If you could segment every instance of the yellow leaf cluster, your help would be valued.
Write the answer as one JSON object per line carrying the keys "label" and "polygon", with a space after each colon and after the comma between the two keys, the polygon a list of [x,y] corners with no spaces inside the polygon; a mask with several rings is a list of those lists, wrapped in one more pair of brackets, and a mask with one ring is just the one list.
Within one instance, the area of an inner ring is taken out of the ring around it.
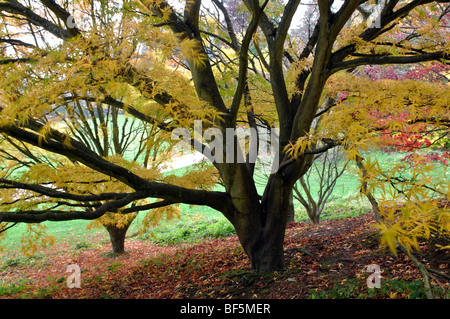
{"label": "yellow leaf cluster", "polygon": [[[365,167],[367,174],[360,180],[367,183],[367,191],[378,198],[379,208],[382,221],[375,225],[381,232],[381,246],[387,246],[394,254],[398,243],[409,250],[420,250],[419,242],[423,240],[428,242],[433,238],[438,238],[444,241],[450,241],[450,210],[447,203],[449,188],[445,170],[438,164],[433,163],[409,167],[402,163],[394,163],[390,165],[381,165],[375,160],[366,160]],[[442,249],[450,248],[444,245]]]}
{"label": "yellow leaf cluster", "polygon": [[420,123],[429,123],[438,128],[440,120],[445,120],[449,118],[448,103],[450,99],[450,90],[448,86],[412,80],[398,81],[385,80],[379,81],[372,81],[367,78],[356,77],[348,74],[339,74],[330,79],[327,94],[333,97],[340,96],[344,91],[348,95],[322,118],[318,129],[319,133],[340,141],[346,146],[371,147],[383,145],[386,141],[380,133],[383,130],[388,130],[393,134],[406,131],[412,133],[418,130],[419,126],[411,124],[420,119]]}
{"label": "yellow leaf cluster", "polygon": [[46,226],[39,224],[27,224],[27,229],[23,234],[20,240],[21,244],[22,244],[21,249],[22,253],[26,256],[31,256],[35,254],[40,249],[50,246],[54,243],[54,237],[45,233]]}
{"label": "yellow leaf cluster", "polygon": [[[422,240],[429,241],[432,237],[450,241],[450,209],[439,207],[435,201],[427,201],[423,202],[406,202],[401,208],[393,207],[384,207],[381,212],[384,220],[374,226],[380,229],[381,239],[381,244],[388,247],[395,255],[397,250],[397,243],[408,249],[409,251],[414,250],[419,251],[420,247],[419,242]],[[440,249],[450,249],[450,245],[442,246],[441,244]]]}
{"label": "yellow leaf cluster", "polygon": [[184,39],[180,44],[181,50],[184,56],[189,62],[191,64],[194,66],[199,67],[203,67],[205,66],[205,62],[207,59],[206,55],[203,52],[201,44],[197,39]]}
{"label": "yellow leaf cluster", "polygon": [[108,227],[112,227],[120,229],[128,228],[136,217],[138,213],[133,213],[123,214],[119,212],[108,212],[99,218],[92,221],[87,225],[87,229],[95,228]]}
{"label": "yellow leaf cluster", "polygon": [[159,224],[163,220],[164,216],[166,220],[171,220],[177,218],[181,216],[179,207],[175,205],[154,209],[146,214],[140,225],[140,233],[144,232]]}
{"label": "yellow leaf cluster", "polygon": [[[427,138],[433,143],[438,143],[441,136],[440,132],[447,127],[445,123],[450,117],[448,102],[450,98],[450,86],[411,80],[399,81],[387,80],[373,81],[367,78],[342,73],[334,76],[329,80],[326,94],[334,98],[344,96],[332,109],[323,116],[315,132],[298,140],[295,144],[290,146],[289,155],[295,157],[322,138],[332,138],[345,147],[349,160],[354,160],[362,154],[368,154],[371,149],[386,147],[386,134],[393,136],[406,132]],[[450,210],[445,202],[449,197],[450,193],[446,167],[437,163],[427,163],[426,152],[417,151],[412,155],[415,162],[421,165],[409,165],[403,162],[381,163],[367,155],[364,165],[366,172],[360,175],[361,185],[365,185],[364,190],[377,198],[383,220],[376,226],[380,229],[382,245],[387,246],[395,253],[398,243],[410,250],[420,250],[420,242],[440,238],[444,241],[450,242]],[[449,249],[450,245],[442,244],[440,249]]]}

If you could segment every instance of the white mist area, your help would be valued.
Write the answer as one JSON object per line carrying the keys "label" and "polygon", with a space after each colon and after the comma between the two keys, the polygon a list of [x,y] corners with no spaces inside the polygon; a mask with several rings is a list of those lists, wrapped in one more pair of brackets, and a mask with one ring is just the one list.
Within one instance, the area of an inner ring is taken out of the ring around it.
{"label": "white mist area", "polygon": [[[270,129],[260,127],[256,130],[243,127],[239,127],[235,129],[231,128],[226,128],[226,143],[221,131],[216,128],[210,128],[201,133],[201,127],[197,133],[194,133],[194,139],[186,128],[175,129],[172,133],[172,140],[178,141],[174,146],[170,154],[170,159],[166,160],[162,165],[162,171],[169,171],[189,166],[205,161],[220,163],[233,163],[237,160],[239,164],[247,161],[260,167],[266,175],[272,174],[278,170],[279,164],[276,160],[279,142],[279,128],[274,128]],[[192,140],[203,144],[206,148],[201,152],[192,147]],[[232,137],[236,136],[236,140]]]}
{"label": "white mist area", "polygon": [[162,172],[166,172],[189,166],[200,163],[200,162],[208,160],[206,156],[199,152],[195,152],[191,154],[186,154],[175,157],[165,162],[164,161]]}

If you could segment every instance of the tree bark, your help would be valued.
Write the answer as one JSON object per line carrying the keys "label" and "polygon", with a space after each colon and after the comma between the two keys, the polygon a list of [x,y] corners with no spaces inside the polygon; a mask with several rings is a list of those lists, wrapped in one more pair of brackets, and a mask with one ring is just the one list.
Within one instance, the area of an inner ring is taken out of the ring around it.
{"label": "tree bark", "polygon": [[295,208],[294,203],[293,194],[291,194],[290,199],[288,210],[288,217],[287,222],[294,222],[295,220]]}
{"label": "tree bark", "polygon": [[[252,230],[251,222],[241,220],[239,226],[236,226],[238,237],[244,250],[249,258],[251,264],[252,270],[258,273],[270,273],[274,271],[284,270],[285,265],[283,244],[285,235],[286,223],[273,221],[269,222],[265,225],[261,225],[258,229]],[[247,233],[253,233],[253,236],[248,236]]]}
{"label": "tree bark", "polygon": [[260,273],[268,273],[284,269],[285,265],[283,245],[291,200],[292,189],[283,184],[282,178],[276,174],[271,176],[269,184],[264,194],[260,204],[253,206],[251,210],[236,212],[232,221],[241,244],[250,261],[253,271]]}
{"label": "tree bark", "polygon": [[311,221],[315,224],[319,224],[320,222],[320,216],[321,212],[318,207],[315,207],[310,210],[307,210],[307,213]]}
{"label": "tree bark", "polygon": [[126,233],[129,227],[129,225],[127,225],[123,227],[118,227],[114,225],[107,225],[105,227],[109,233],[112,250],[113,254],[123,254],[125,251],[124,243],[125,244]]}

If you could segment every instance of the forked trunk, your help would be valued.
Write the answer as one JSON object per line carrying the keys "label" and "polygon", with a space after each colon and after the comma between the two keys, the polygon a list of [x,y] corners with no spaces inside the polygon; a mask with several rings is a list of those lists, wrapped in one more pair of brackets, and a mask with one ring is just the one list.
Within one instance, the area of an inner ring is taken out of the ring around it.
{"label": "forked trunk", "polygon": [[249,212],[236,214],[236,218],[234,224],[239,239],[243,248],[250,260],[252,268],[255,272],[262,273],[268,273],[284,269],[285,265],[284,254],[284,247],[283,247],[288,216],[291,192],[281,187],[276,187],[277,183],[271,183],[272,187],[267,190],[260,206]]}
{"label": "forked trunk", "polygon": [[250,249],[249,255],[253,271],[260,273],[268,273],[285,269],[284,251],[283,244],[285,235],[286,223],[281,222],[269,223],[261,230],[261,234],[259,238]]}
{"label": "forked trunk", "polygon": [[318,224],[320,223],[320,219],[321,209],[315,205],[312,208],[308,209],[307,208],[307,213],[310,219],[314,224]]}

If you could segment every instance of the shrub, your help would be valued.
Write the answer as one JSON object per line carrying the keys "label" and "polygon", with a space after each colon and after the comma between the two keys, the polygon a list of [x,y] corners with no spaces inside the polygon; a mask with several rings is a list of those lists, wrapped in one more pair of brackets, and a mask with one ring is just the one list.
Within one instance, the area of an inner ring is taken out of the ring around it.
{"label": "shrub", "polygon": [[235,230],[229,221],[224,218],[215,218],[204,218],[186,219],[178,221],[174,223],[166,223],[155,227],[150,234],[143,235],[143,237],[148,239],[155,243],[163,245],[174,245],[188,242],[189,243],[196,242],[203,238],[217,238],[229,236],[235,234]]}

